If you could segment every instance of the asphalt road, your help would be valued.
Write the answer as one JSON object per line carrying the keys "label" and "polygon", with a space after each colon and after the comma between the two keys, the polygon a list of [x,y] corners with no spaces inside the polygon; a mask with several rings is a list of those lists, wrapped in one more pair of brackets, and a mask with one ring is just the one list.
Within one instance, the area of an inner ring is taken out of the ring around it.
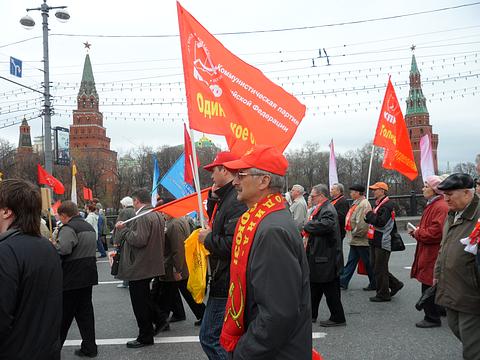
{"label": "asphalt road", "polygon": [[[314,346],[323,356],[325,360],[338,360],[342,359],[363,360],[371,359],[408,360],[412,359],[461,360],[461,345],[449,330],[444,317],[442,327],[430,329],[417,329],[414,324],[423,318],[423,313],[418,312],[413,306],[420,296],[420,284],[409,277],[415,249],[415,240],[402,233],[408,248],[403,252],[393,254],[390,261],[390,271],[405,283],[405,287],[388,303],[372,303],[367,300],[374,293],[361,290],[368,284],[368,277],[355,275],[350,283],[348,290],[342,292],[342,300],[347,319],[347,327],[323,328],[313,323],[312,333]],[[195,318],[186,305],[187,320],[170,325],[171,330],[163,333],[155,339],[156,345],[139,349],[127,349],[125,343],[137,336],[137,328],[129,298],[128,289],[119,289],[116,282],[109,273],[109,266],[107,262],[97,262],[100,285],[94,287],[93,297],[96,321],[96,335],[99,352],[98,359],[133,359],[137,360],[148,359],[207,359],[198,341],[199,328],[193,326]],[[62,359],[77,359],[73,352],[79,345],[81,338],[74,322],[62,351]],[[329,312],[323,299],[318,319],[328,318]],[[347,245],[345,251],[345,259],[348,255]]]}

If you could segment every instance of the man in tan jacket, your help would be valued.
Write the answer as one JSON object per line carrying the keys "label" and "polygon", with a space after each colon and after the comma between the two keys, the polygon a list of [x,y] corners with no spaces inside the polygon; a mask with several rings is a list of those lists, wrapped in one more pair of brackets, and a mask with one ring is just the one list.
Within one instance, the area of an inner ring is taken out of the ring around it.
{"label": "man in tan jacket", "polygon": [[457,173],[451,175],[438,185],[438,189],[442,190],[450,211],[444,227],[441,245],[435,268],[434,281],[437,285],[436,298],[436,304],[446,307],[448,324],[455,336],[462,342],[464,360],[480,360],[480,276],[475,261],[475,255],[465,250],[465,246],[459,240],[473,237],[475,241],[480,240],[474,235],[474,229],[479,229],[480,207],[479,197],[474,192],[474,181],[469,175]]}
{"label": "man in tan jacket", "polygon": [[367,235],[368,229],[368,225],[365,221],[365,214],[372,209],[370,204],[365,197],[365,187],[360,184],[355,184],[350,187],[350,196],[354,201],[346,216],[345,223],[345,229],[347,232],[347,238],[350,239],[350,250],[347,263],[340,278],[340,287],[344,290],[348,288],[349,283],[360,259],[365,265],[369,279],[369,285],[363,289],[366,291],[375,290],[375,282],[374,273],[370,263],[369,252],[369,245]]}

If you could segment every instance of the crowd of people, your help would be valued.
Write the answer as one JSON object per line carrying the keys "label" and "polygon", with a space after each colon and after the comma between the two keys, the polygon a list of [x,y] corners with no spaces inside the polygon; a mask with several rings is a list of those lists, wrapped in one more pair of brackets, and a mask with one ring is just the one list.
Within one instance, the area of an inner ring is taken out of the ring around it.
{"label": "crowd of people", "polygon": [[[182,297],[195,315],[202,349],[209,359],[312,359],[312,323],[318,323],[321,327],[347,326],[347,320],[342,303],[342,291],[347,291],[356,267],[362,267],[369,280],[363,290],[374,293],[369,302],[390,302],[405,285],[389,271],[389,259],[395,243],[401,239],[396,223],[394,202],[388,197],[389,185],[381,181],[369,186],[374,196],[373,206],[366,197],[366,188],[359,183],[349,186],[350,202],[342,184],[312,186],[308,196],[303,185],[297,184],[283,194],[288,163],[283,154],[273,147],[258,145],[240,158],[229,152],[219,152],[211,164],[203,167],[210,172],[213,183],[207,202],[208,224],[200,230],[198,239],[210,253],[206,304],[197,304],[187,289],[189,274],[185,258],[184,242],[194,228],[185,216],[176,218],[153,210],[150,191],[140,188],[120,201],[122,207],[111,235],[112,252],[108,253],[107,236],[109,232],[101,204],[97,201],[87,204],[83,213],[73,201],[63,201],[58,210],[58,226],[53,233],[45,230],[46,222],[41,221],[41,197],[37,187],[24,180],[8,179],[0,182],[0,359],[59,359],[61,349],[75,318],[83,341],[74,354],[81,357],[96,357],[98,353],[95,335],[95,320],[91,289],[98,283],[96,258],[109,256],[117,262],[116,276],[129,291],[131,304],[138,327],[138,337],[126,343],[127,348],[139,348],[153,344],[155,335],[169,330],[170,323],[186,319]],[[468,360],[480,360],[480,254],[474,246],[480,241],[480,181],[466,174],[456,173],[451,175],[426,177],[422,192],[427,202],[418,226],[409,224],[408,233],[417,243],[410,276],[421,283],[419,307],[424,310],[424,318],[415,324],[419,328],[441,327],[441,318],[446,315],[448,325],[463,347],[463,357]],[[330,314],[329,318],[319,319],[319,305],[324,294]],[[343,250],[345,240],[349,245],[349,253],[345,264]],[[158,199],[165,204],[172,199]],[[480,154],[477,169],[480,176]]]}

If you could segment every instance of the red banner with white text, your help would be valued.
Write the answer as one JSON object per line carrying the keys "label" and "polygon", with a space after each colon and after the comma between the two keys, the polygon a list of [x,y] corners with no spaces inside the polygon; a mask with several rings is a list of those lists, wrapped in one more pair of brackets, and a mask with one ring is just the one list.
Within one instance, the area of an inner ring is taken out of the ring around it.
{"label": "red banner with white text", "polygon": [[273,145],[283,152],[291,140],[304,116],[307,108],[284,89],[270,81],[261,71],[244,62],[228,50],[177,2],[177,7],[189,120],[191,128],[202,132],[225,136],[231,152],[242,155],[255,144]]}
{"label": "red banner with white text", "polygon": [[396,170],[413,181],[418,176],[418,172],[414,158],[411,144],[406,125],[393,85],[389,79],[373,143],[377,146],[385,148],[383,167],[387,169]]}

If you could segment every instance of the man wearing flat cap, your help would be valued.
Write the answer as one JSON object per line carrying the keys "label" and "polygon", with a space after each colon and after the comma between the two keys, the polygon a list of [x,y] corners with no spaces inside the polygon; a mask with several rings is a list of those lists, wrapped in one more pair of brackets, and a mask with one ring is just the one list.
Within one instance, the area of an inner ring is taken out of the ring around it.
{"label": "man wearing flat cap", "polygon": [[368,225],[365,221],[365,214],[371,210],[371,205],[365,197],[365,187],[360,184],[355,184],[350,187],[350,197],[354,200],[352,205],[346,215],[345,224],[345,229],[347,233],[347,237],[350,241],[350,250],[347,263],[340,278],[340,287],[346,290],[360,259],[361,259],[366,268],[369,280],[369,285],[363,289],[366,291],[375,290],[375,280],[373,270],[370,263],[369,248],[369,244],[367,235],[368,229]]}
{"label": "man wearing flat cap", "polygon": [[229,295],[220,342],[234,360],[261,359],[277,359],[306,360],[312,358],[311,315],[308,266],[301,237],[281,194],[284,184],[284,176],[288,166],[286,158],[275,148],[262,145],[257,145],[238,160],[223,164],[235,174],[233,183],[238,193],[237,198],[248,206],[248,210],[240,217],[235,230],[231,261]]}
{"label": "man wearing flat cap", "polygon": [[395,219],[394,205],[387,196],[388,186],[385,182],[378,182],[369,187],[373,192],[376,201],[376,205],[374,209],[366,213],[366,222],[370,224],[367,236],[370,242],[370,259],[374,272],[376,284],[376,296],[370,297],[370,301],[375,302],[379,302],[390,301],[392,297],[405,285],[389,272],[388,266],[391,250],[391,236],[397,233],[397,229]]}
{"label": "man wearing flat cap", "polygon": [[474,192],[474,181],[470,175],[458,173],[449,176],[437,186],[443,193],[449,209],[449,213],[443,229],[443,234],[434,274],[434,283],[437,283],[436,304],[446,307],[448,324],[455,336],[462,342],[464,359],[471,360],[480,360],[480,276],[474,253],[468,252],[468,246],[480,242],[480,204],[479,197]]}
{"label": "man wearing flat cap", "polygon": [[209,257],[211,272],[211,277],[209,283],[209,295],[200,330],[200,343],[209,360],[220,360],[227,359],[227,354],[220,344],[220,337],[228,294],[230,279],[230,262],[234,231],[239,218],[247,209],[245,205],[237,200],[237,192],[233,185],[233,173],[223,165],[228,162],[239,158],[228,151],[218,152],[213,162],[203,168],[210,172],[213,185],[207,203],[207,207],[210,219],[208,227],[200,231],[199,239],[205,246],[210,253]]}

